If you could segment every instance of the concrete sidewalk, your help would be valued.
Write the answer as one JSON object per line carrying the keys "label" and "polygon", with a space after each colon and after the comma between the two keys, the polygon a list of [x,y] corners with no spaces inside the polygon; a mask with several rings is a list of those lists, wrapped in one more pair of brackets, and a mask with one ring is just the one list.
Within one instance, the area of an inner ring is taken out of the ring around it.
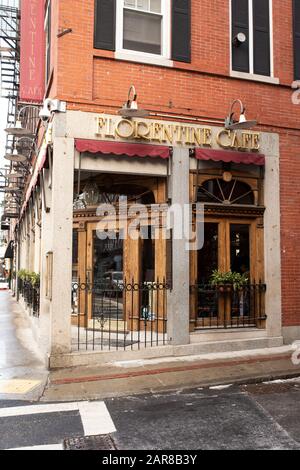
{"label": "concrete sidewalk", "polygon": [[0,291],[0,400],[38,400],[42,393],[46,383],[48,375],[47,371],[35,343],[32,333],[31,325],[29,317],[20,306],[12,297],[10,291]]}
{"label": "concrete sidewalk", "polygon": [[189,356],[177,358],[172,357],[168,358],[116,362],[100,367],[80,367],[58,370],[50,372],[50,380],[42,398],[43,401],[55,401],[101,399],[114,397],[183,389],[193,387],[221,386],[236,383],[247,383],[272,380],[279,378],[287,378],[300,376],[300,365],[293,365],[292,356],[295,351],[291,346],[240,352],[222,353],[197,356]]}
{"label": "concrete sidewalk", "polygon": [[114,362],[100,366],[80,367],[50,371],[48,386],[44,389],[49,374],[39,356],[31,330],[30,318],[11,296],[11,292],[0,292],[0,399],[35,400],[52,401],[76,401],[92,399],[100,399],[137,394],[186,389],[192,387],[216,386],[237,383],[245,383],[300,376],[300,365],[294,365],[291,358],[296,349],[290,346],[213,354],[204,354],[197,356],[165,357]]}

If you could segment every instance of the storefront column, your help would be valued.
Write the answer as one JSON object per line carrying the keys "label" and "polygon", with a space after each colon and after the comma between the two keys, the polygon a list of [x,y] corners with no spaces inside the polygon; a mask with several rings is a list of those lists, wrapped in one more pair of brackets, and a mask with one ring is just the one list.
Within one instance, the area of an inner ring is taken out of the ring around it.
{"label": "storefront column", "polygon": [[[190,340],[189,329],[189,260],[190,253],[186,248],[186,241],[184,238],[180,239],[174,239],[174,230],[173,230],[172,253],[172,290],[168,296],[168,338],[171,344],[178,345],[189,344]],[[185,204],[189,205],[189,174],[190,166],[189,149],[174,148],[172,160],[169,192],[171,196],[172,204],[180,206],[183,214]]]}
{"label": "storefront column", "polygon": [[52,240],[53,262],[52,292],[51,311],[51,355],[70,352],[71,348],[71,317],[72,273],[72,241],[73,219],[73,196],[74,174],[74,140],[62,137],[55,137],[53,148],[52,200],[51,208],[52,220]]}
{"label": "storefront column", "polygon": [[42,195],[42,203],[41,226],[42,232],[40,252],[41,260],[41,264],[40,297],[40,313],[39,324],[40,328],[39,333],[39,346],[47,361],[51,348],[51,293],[48,291],[50,287],[51,279],[48,278],[49,274],[47,271],[47,258],[52,252],[52,218],[51,203],[51,190],[50,186],[51,178],[49,169],[43,169],[43,179],[44,183],[41,189]]}
{"label": "storefront column", "polygon": [[261,138],[266,157],[264,188],[264,196],[266,209],[264,219],[264,234],[265,238],[264,242],[265,252],[265,281],[267,286],[266,297],[267,331],[269,337],[276,337],[278,338],[282,336],[282,304],[281,281],[281,226],[280,203],[280,157],[279,136],[275,134],[263,134]]}

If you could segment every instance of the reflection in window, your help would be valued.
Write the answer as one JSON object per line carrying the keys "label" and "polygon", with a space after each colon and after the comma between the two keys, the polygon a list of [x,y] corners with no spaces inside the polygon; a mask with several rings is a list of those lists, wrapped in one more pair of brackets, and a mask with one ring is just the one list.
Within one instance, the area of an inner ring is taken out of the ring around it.
{"label": "reflection in window", "polygon": [[162,23],[161,0],[124,0],[124,27],[123,46],[125,49],[155,54],[161,55],[162,51]]}
{"label": "reflection in window", "polygon": [[212,273],[219,268],[219,259],[218,255],[219,251],[218,249],[219,241],[219,223],[205,223],[204,228],[204,244],[202,249],[198,251],[198,279],[201,284],[209,284]]}
{"label": "reflection in window", "polygon": [[72,280],[73,282],[77,282],[78,280],[78,230],[74,229],[73,231],[73,235],[72,254]]}
{"label": "reflection in window", "polygon": [[246,224],[230,224],[230,243],[231,269],[233,272],[237,272],[241,274],[248,274],[250,277],[250,226]]}
{"label": "reflection in window", "polygon": [[94,251],[93,255],[94,277],[94,284],[108,282],[112,288],[119,282],[123,281],[123,240],[119,237],[119,233],[116,233],[113,239],[105,238],[107,239],[99,239],[96,230],[93,234],[94,236]]}

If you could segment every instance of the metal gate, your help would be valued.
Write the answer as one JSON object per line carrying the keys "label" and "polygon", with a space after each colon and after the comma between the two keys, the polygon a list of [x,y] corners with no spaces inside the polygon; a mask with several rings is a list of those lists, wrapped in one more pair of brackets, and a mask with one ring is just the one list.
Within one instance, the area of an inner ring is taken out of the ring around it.
{"label": "metal gate", "polygon": [[122,281],[115,281],[109,282],[105,281],[97,284],[77,283],[72,284],[72,344],[73,350],[99,351],[126,350],[134,350],[149,347],[167,345],[167,298],[169,287],[166,282],[148,282],[138,283]]}

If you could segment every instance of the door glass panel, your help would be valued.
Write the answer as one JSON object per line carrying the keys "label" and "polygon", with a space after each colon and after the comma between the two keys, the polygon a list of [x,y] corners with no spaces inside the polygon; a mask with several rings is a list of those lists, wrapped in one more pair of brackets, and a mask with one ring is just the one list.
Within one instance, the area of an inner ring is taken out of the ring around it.
{"label": "door glass panel", "polygon": [[[230,230],[231,270],[243,274],[247,274],[250,282],[250,225],[240,224],[231,224]],[[242,291],[233,293],[231,309],[231,323],[235,317],[239,323],[241,320],[245,321],[245,317],[250,316],[251,306],[251,298],[249,289],[245,289]]]}
{"label": "door glass panel", "polygon": [[103,240],[98,238],[95,230],[93,233],[93,274],[94,284],[101,283],[109,283],[113,286],[123,281],[123,241],[117,233],[115,239],[107,239]]}
{"label": "door glass panel", "polygon": [[204,245],[202,249],[198,253],[198,282],[202,284],[208,284],[210,280],[213,271],[218,269],[219,264],[218,255],[219,233],[218,235],[219,227],[219,223],[205,223],[204,232]]}
{"label": "door glass panel", "polygon": [[230,224],[230,239],[231,271],[243,274],[248,272],[250,277],[250,225],[242,224]]}
{"label": "door glass panel", "polygon": [[75,228],[73,231],[73,235],[72,254],[72,282],[77,282],[78,280],[78,232]]}
{"label": "door glass panel", "polygon": [[123,241],[117,233],[115,239],[107,239],[103,240],[98,238],[95,230],[93,233],[93,264],[92,315],[93,329],[95,326],[95,320],[104,329],[122,328],[123,314]]}
{"label": "door glass panel", "polygon": [[204,230],[204,245],[202,249],[198,251],[198,282],[199,284],[197,300],[197,320],[201,322],[208,318],[216,318],[218,314],[218,303],[214,291],[207,288],[210,282],[210,279],[213,271],[218,269],[219,263],[218,255],[219,249],[219,223],[205,223]]}
{"label": "door glass panel", "polygon": [[78,246],[79,248],[78,239],[78,231],[77,229],[73,229],[72,252],[72,313],[74,314],[78,314],[79,301],[78,294],[78,288],[75,287],[76,285],[79,281],[79,259]]}
{"label": "door glass panel", "polygon": [[151,231],[152,227],[150,225],[148,228],[148,238],[142,241],[142,256],[141,261],[142,267],[141,272],[142,282],[155,282],[155,240],[151,236]]}

